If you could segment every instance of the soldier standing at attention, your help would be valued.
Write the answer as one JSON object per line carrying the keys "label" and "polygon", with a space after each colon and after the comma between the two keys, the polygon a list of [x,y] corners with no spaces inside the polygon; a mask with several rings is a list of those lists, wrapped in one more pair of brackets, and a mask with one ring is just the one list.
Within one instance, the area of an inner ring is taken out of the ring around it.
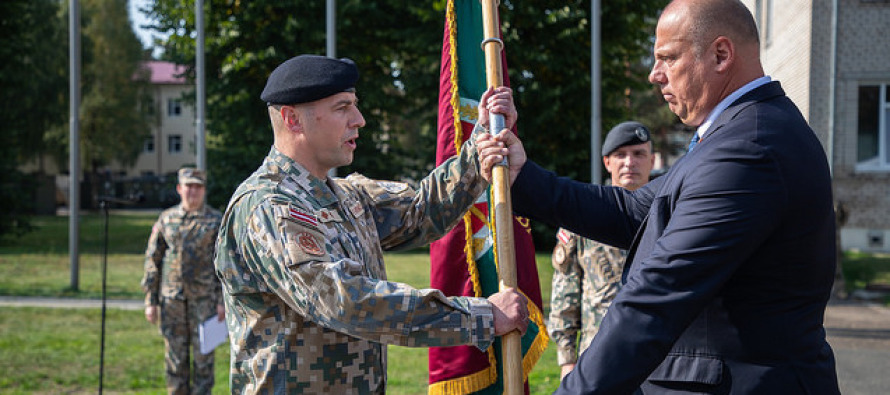
{"label": "soldier standing at attention", "polygon": [[[548,323],[548,329],[552,338],[557,344],[557,361],[561,368],[561,377],[565,377],[574,367],[579,354],[585,350],[593,339],[612,300],[616,296],[621,285],[621,279],[626,255],[626,251],[579,236],[561,228],[557,234],[558,242],[552,254],[552,262],[555,269],[552,279],[551,310]],[[637,122],[624,122],[614,127],[608,134],[602,148],[604,166],[611,176],[611,184],[631,190],[635,190],[647,183],[654,164],[650,134],[646,127]],[[578,332],[582,335],[578,342]]]}
{"label": "soldier standing at attention", "polygon": [[[351,163],[363,121],[354,87],[359,73],[353,61],[303,54],[285,61],[272,72],[260,97],[267,105],[275,141],[263,164],[237,188],[224,215],[217,244],[216,269],[222,282],[231,344],[231,393],[380,394],[386,392],[386,344],[416,347],[474,345],[485,351],[497,335],[526,328],[528,314],[525,297],[512,288],[486,298],[446,297],[438,290],[413,288],[405,284],[387,281],[382,250],[405,249],[425,245],[451,229],[488,185],[479,173],[480,162],[474,139],[468,139],[457,156],[437,167],[413,189],[404,183],[372,180],[356,173],[344,178],[327,177],[331,169]],[[484,133],[488,110],[504,115],[509,129],[517,118],[509,88],[486,91],[480,101],[480,121],[473,134]]]}
{"label": "soldier standing at attention", "polygon": [[[215,314],[221,322],[225,313],[219,281],[214,270],[213,261],[214,248],[222,213],[204,204],[205,178],[203,171],[192,168],[181,168],[178,173],[178,183],[176,189],[181,198],[180,204],[163,211],[153,227],[146,252],[144,277],[141,284],[145,293],[145,315],[148,322],[155,323],[160,319],[160,330],[165,342],[165,360],[167,389],[170,394],[209,394],[214,384],[214,356],[212,352],[206,355],[201,353],[198,332],[199,324]],[[190,386],[190,348],[194,366],[194,384]]]}

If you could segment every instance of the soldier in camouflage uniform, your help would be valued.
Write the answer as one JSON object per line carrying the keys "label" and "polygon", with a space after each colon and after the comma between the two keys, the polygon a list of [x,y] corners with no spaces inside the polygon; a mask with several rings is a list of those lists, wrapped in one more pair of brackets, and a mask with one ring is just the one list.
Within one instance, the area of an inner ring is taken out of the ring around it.
{"label": "soldier in camouflage uniform", "polygon": [[[146,252],[145,271],[142,286],[145,293],[145,315],[148,322],[155,323],[160,319],[160,329],[165,341],[166,382],[169,394],[209,394],[214,384],[214,356],[212,352],[206,355],[200,352],[198,328],[200,323],[213,316],[223,321],[225,311],[222,302],[221,287],[213,266],[213,254],[222,214],[204,203],[205,179],[203,171],[192,168],[179,169],[177,191],[181,198],[181,203],[162,212],[152,229]],[[190,386],[190,348],[194,371],[194,383]]]}
{"label": "soldier in camouflage uniform", "polygon": [[[342,394],[384,393],[386,385],[386,344],[421,347],[473,344],[485,351],[496,336],[515,329],[524,331],[527,324],[526,300],[516,290],[503,291],[489,298],[446,297],[438,290],[413,288],[405,284],[388,282],[383,260],[383,250],[419,247],[448,232],[488,184],[478,175],[479,158],[472,140],[463,146],[461,153],[436,169],[414,189],[403,183],[375,181],[355,173],[345,178],[328,178],[329,169],[351,163],[359,128],[364,125],[353,88],[359,74],[352,60],[303,55],[288,60],[273,71],[260,98],[267,103],[274,134],[274,144],[261,167],[237,188],[224,215],[218,241],[216,267],[222,281],[231,342],[231,392],[236,394],[275,393]],[[505,115],[508,127],[515,122],[516,115],[509,89],[486,92],[479,105]]]}
{"label": "soldier in camouflage uniform", "polygon": [[[558,242],[552,254],[552,263],[555,269],[552,280],[551,309],[548,324],[548,329],[552,338],[557,344],[558,362],[561,367],[561,377],[565,377],[574,367],[579,354],[589,346],[610,304],[620,289],[626,251],[579,236],[561,228],[557,234]],[[654,163],[649,131],[641,124],[636,122],[624,122],[613,128],[608,134],[603,146],[603,162],[611,177],[611,184],[634,190],[647,183]],[[580,331],[580,345],[577,339]]]}

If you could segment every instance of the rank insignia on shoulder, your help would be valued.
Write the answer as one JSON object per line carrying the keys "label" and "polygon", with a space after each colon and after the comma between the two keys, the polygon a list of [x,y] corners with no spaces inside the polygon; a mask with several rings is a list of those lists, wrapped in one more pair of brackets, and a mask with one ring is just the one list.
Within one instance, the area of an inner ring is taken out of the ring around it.
{"label": "rank insignia on shoulder", "polygon": [[342,218],[333,210],[323,208],[318,211],[316,216],[320,222],[324,223],[333,222],[331,221],[340,222]]}
{"label": "rank insignia on shoulder", "polygon": [[296,236],[296,242],[299,247],[306,253],[312,255],[319,256],[323,255],[322,247],[317,239],[313,235],[308,232],[299,232]]}
{"label": "rank insignia on shoulder", "polygon": [[349,207],[349,211],[351,212],[354,217],[358,218],[362,216],[364,212],[361,202],[357,201],[352,201],[348,203]]}
{"label": "rank insignia on shoulder", "polygon": [[404,191],[408,188],[407,184],[399,182],[387,181],[377,181],[377,184],[382,188],[386,190],[387,192],[395,194],[400,193]]}
{"label": "rank insignia on shoulder", "polygon": [[289,214],[290,218],[295,220],[298,222],[314,227],[318,228],[318,221],[315,214],[308,213],[301,210],[293,206],[289,206]]}

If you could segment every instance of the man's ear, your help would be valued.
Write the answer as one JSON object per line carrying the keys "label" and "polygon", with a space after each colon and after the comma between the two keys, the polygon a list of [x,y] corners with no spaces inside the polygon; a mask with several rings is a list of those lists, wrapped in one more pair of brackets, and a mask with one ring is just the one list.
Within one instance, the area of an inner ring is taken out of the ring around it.
{"label": "man's ear", "polygon": [[735,50],[733,42],[728,38],[724,36],[718,36],[712,44],[713,55],[715,58],[715,63],[716,71],[721,73],[726,71],[734,63],[735,57]]}
{"label": "man's ear", "polygon": [[302,130],[302,125],[300,119],[300,112],[295,108],[291,106],[281,106],[280,112],[284,126],[290,131],[294,131],[294,132]]}

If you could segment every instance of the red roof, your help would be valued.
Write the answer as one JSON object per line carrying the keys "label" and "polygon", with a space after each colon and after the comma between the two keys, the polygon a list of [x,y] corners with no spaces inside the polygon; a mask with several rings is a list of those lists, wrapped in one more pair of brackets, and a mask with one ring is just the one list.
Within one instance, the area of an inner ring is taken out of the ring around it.
{"label": "red roof", "polygon": [[185,73],[186,67],[182,65],[177,65],[170,62],[152,60],[144,62],[151,72],[151,83],[156,84],[185,84],[186,80],[183,74]]}

